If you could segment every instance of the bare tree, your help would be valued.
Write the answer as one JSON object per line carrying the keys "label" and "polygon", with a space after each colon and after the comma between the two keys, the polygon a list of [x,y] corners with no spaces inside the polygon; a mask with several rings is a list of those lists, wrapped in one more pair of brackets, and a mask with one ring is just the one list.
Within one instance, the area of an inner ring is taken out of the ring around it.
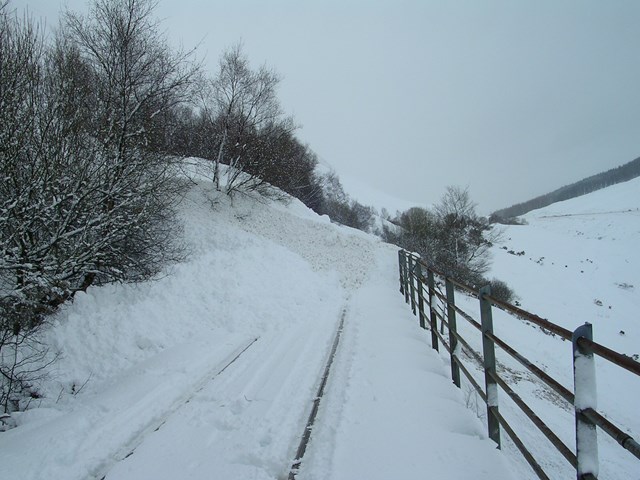
{"label": "bare tree", "polygon": [[487,220],[477,215],[467,188],[447,187],[445,193],[433,212],[419,208],[413,208],[399,215],[394,221],[399,229],[383,228],[383,235],[386,240],[398,244],[406,248],[420,253],[424,260],[445,273],[474,286],[489,282],[484,277],[490,266],[490,246],[497,238],[500,232],[491,228]]}
{"label": "bare tree", "polygon": [[445,217],[448,215],[453,215],[457,217],[476,217],[475,209],[477,205],[471,199],[468,187],[463,188],[458,186],[447,186],[446,190],[441,199],[439,204],[435,205],[435,213],[441,217]]}
{"label": "bare tree", "polygon": [[476,214],[475,209],[476,204],[472,202],[467,188],[449,186],[435,210],[437,218],[437,227],[438,249],[437,253],[439,266],[446,272],[472,284],[482,281],[483,275],[488,271],[490,264],[490,255],[489,248],[491,244],[486,234],[491,228],[487,221]]}
{"label": "bare tree", "polygon": [[214,163],[213,181],[216,189],[220,190],[220,164],[227,164],[231,167],[227,184],[227,194],[242,188],[253,189],[262,184],[262,177],[255,166],[257,154],[264,145],[259,146],[256,140],[264,132],[279,130],[294,131],[292,119],[282,118],[282,112],[276,94],[276,88],[280,80],[276,73],[264,66],[255,71],[251,69],[248,59],[242,50],[242,44],[238,43],[223,53],[220,62],[219,71],[216,77],[208,81],[202,96],[202,109],[211,126],[218,132],[218,145]]}
{"label": "bare tree", "polygon": [[52,48],[45,48],[37,27],[29,20],[20,21],[0,8],[0,210],[0,354],[13,347],[15,360],[11,369],[0,364],[0,379],[10,374],[5,400],[15,394],[15,386],[28,384],[20,375],[28,371],[28,357],[17,351],[33,344],[24,340],[41,325],[45,315],[89,285],[115,281],[139,281],[157,274],[167,261],[179,259],[183,254],[175,240],[178,227],[172,216],[179,189],[170,158],[153,152],[147,147],[162,126],[155,119],[185,99],[196,68],[189,62],[189,54],[171,52],[151,16],[154,4],[146,0],[97,0],[88,19],[67,12],[65,26]]}
{"label": "bare tree", "polygon": [[101,196],[96,203],[101,216],[101,238],[108,240],[94,243],[100,247],[96,264],[84,283],[92,283],[96,275],[103,281],[144,279],[157,272],[162,262],[174,253],[171,247],[174,230],[170,221],[177,185],[170,157],[152,151],[148,147],[160,126],[155,121],[160,115],[189,99],[192,84],[198,69],[192,62],[192,52],[172,51],[152,15],[156,2],[148,0],[95,0],[89,16],[85,17],[69,12],[65,15],[65,34],[80,53],[80,57],[89,67],[94,76],[95,102],[90,134],[95,137],[97,149],[93,151],[92,178],[99,178]]}
{"label": "bare tree", "polygon": [[[34,326],[25,313],[29,305],[29,295],[36,288],[30,288],[30,266],[28,238],[30,217],[35,211],[23,208],[29,198],[35,199],[38,193],[32,186],[31,175],[34,169],[27,159],[37,154],[36,130],[40,96],[41,62],[44,52],[42,37],[38,27],[28,18],[20,20],[8,11],[7,2],[0,4],[0,242],[0,401],[6,413],[11,401],[20,389],[21,359],[20,344],[32,337]],[[22,233],[15,228],[21,224],[26,225]]]}
{"label": "bare tree", "polygon": [[193,52],[173,52],[159,31],[157,22],[151,17],[157,2],[149,0],[95,0],[90,17],[84,17],[67,11],[65,17],[66,31],[96,74],[97,97],[99,104],[95,106],[96,115],[94,127],[102,144],[115,161],[121,161],[125,156],[147,144],[150,133],[147,128],[154,118],[189,98],[191,86],[198,69],[192,62]]}

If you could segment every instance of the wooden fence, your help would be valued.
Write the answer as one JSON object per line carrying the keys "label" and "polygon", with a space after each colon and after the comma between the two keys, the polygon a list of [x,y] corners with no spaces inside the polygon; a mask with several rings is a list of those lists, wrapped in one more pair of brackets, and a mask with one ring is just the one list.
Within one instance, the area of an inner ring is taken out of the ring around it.
{"label": "wooden fence", "polygon": [[[459,388],[462,372],[486,405],[488,436],[501,448],[501,429],[506,433],[540,479],[550,478],[515,430],[499,412],[498,391],[504,392],[542,433],[571,466],[575,469],[577,480],[595,480],[598,476],[598,456],[597,439],[598,429],[611,436],[622,447],[640,460],[640,446],[637,441],[597,411],[595,405],[596,392],[595,361],[597,356],[640,377],[640,364],[629,357],[614,351],[594,341],[590,324],[584,324],[573,332],[520,308],[492,297],[490,285],[477,290],[440,272],[424,263],[418,255],[400,249],[399,259],[400,291],[419,319],[421,327],[430,330],[432,348],[438,350],[441,343],[450,355],[452,381]],[[574,393],[505,341],[494,331],[492,313],[495,307],[572,342]],[[576,444],[575,451],[568,447],[558,436],[509,385],[496,369],[496,346],[523,366],[573,407],[575,418]],[[481,333],[482,352],[477,352],[458,331],[457,324],[458,318],[462,318]],[[457,306],[455,300],[456,292],[474,296],[479,300],[480,321]],[[484,389],[474,378],[464,361],[463,348],[468,357],[475,361],[484,372]],[[448,332],[448,338],[444,339],[444,326]],[[443,328],[438,331],[438,320]],[[440,291],[444,284],[445,292]]]}

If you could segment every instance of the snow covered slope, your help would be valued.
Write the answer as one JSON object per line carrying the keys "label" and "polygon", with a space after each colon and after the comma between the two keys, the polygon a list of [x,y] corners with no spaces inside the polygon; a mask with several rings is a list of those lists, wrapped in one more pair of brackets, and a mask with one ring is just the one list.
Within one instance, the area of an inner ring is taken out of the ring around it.
{"label": "snow covered slope", "polygon": [[[505,227],[503,241],[493,247],[494,264],[491,273],[509,284],[516,292],[523,307],[571,330],[586,322],[593,323],[594,340],[638,360],[640,353],[640,231],[640,177],[593,193],[530,212],[523,217],[527,225]],[[599,359],[597,363],[599,409],[636,439],[640,438],[640,419],[636,400],[640,397],[640,378]],[[498,335],[515,344],[532,359],[536,359],[543,368],[572,390],[571,345],[498,313]],[[567,445],[574,445],[573,419],[562,402],[550,395],[518,366],[514,365],[512,375],[525,397],[536,404],[546,421],[562,432],[561,436]],[[639,462],[600,432],[601,478],[638,478]],[[547,458],[550,468],[559,476],[572,474],[563,459]],[[531,437],[536,446],[546,444],[546,440],[539,441]]]}
{"label": "snow covered slope", "polygon": [[337,170],[325,160],[322,160],[316,167],[316,172],[321,175],[325,175],[331,173],[337,174],[342,185],[346,193],[353,199],[366,206],[373,207],[380,214],[383,208],[392,216],[399,212],[405,211],[413,207],[420,206],[419,202],[415,202],[398,197],[380,189],[365,183],[360,177],[348,174]]}
{"label": "snow covered slope", "polygon": [[0,479],[121,479],[274,479],[287,478],[342,312],[346,312],[344,332],[299,479],[404,478],[455,478],[512,479],[510,465],[484,436],[481,422],[464,406],[465,398],[448,380],[446,364],[427,347],[427,339],[397,291],[396,249],[360,232],[331,224],[328,219],[316,216],[296,200],[286,205],[240,195],[233,199],[212,193],[211,183],[197,180],[182,204],[188,260],[168,270],[165,276],[144,284],[91,288],[55,316],[45,338],[61,355],[49,379],[40,385],[45,397],[34,402],[31,410],[13,416],[18,426],[0,434]]}
{"label": "snow covered slope", "polygon": [[534,311],[572,330],[586,321],[594,324],[594,333],[599,341],[629,355],[640,354],[640,326],[636,320],[640,307],[640,182],[638,178],[593,193],[530,212],[523,217],[527,225],[506,227],[503,242],[493,250],[494,260],[493,273],[510,284],[520,296],[524,308]]}
{"label": "snow covered slope", "polygon": [[348,175],[340,174],[340,179],[347,193],[363,205],[372,206],[380,213],[384,207],[392,217],[398,212],[402,212],[417,206],[425,207],[418,202],[403,199],[373,187],[365,183],[358,177]]}

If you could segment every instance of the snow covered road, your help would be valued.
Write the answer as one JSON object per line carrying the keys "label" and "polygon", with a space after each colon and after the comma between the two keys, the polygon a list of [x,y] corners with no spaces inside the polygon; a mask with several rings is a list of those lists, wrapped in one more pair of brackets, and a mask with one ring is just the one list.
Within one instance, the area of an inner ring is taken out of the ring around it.
{"label": "snow covered road", "polygon": [[[441,479],[496,479],[509,478],[507,465],[493,443],[485,438],[481,423],[463,404],[462,394],[452,386],[448,370],[439,357],[428,348],[426,332],[420,330],[396,290],[394,250],[369,266],[373,270],[365,283],[354,290],[346,308],[345,329],[309,445],[297,476],[299,480],[365,478],[369,479],[422,478],[428,472]],[[147,436],[139,448],[109,471],[106,480],[163,479],[280,479],[286,477],[321,375],[337,323],[310,321],[257,342],[226,371],[199,391],[190,401],[173,414],[159,430]]]}
{"label": "snow covered road", "polygon": [[[484,429],[448,376],[448,366],[428,347],[428,339],[397,291],[396,249],[358,231],[332,225],[297,202],[287,206],[241,197],[233,199],[211,196],[208,185],[194,188],[185,201],[185,236],[192,253],[189,261],[174,268],[167,277],[139,286],[122,285],[92,289],[57,316],[48,340],[66,354],[58,363],[58,376],[41,385],[46,396],[37,408],[15,416],[18,427],[0,434],[0,478],[33,480],[130,479],[287,479],[344,309],[344,330],[297,479],[485,478],[499,480],[513,478],[505,458],[484,435]],[[85,388],[77,389],[88,378]]]}
{"label": "snow covered road", "polygon": [[252,344],[252,340],[236,335],[232,335],[218,345],[192,344],[187,348],[179,347],[168,349],[122,373],[117,382],[106,382],[98,394],[87,395],[79,408],[65,413],[45,409],[37,414],[43,420],[34,419],[21,428],[3,433],[1,437],[3,462],[0,467],[0,478],[38,479],[43,478],[70,479],[101,478],[112,464],[123,458],[186,402],[244,349]]}
{"label": "snow covered road", "polygon": [[421,329],[397,290],[396,278],[396,250],[382,247],[367,281],[354,294],[349,306],[342,341],[306,457],[298,476],[298,480],[343,479],[466,479],[471,478],[492,480],[511,478],[508,463],[484,433],[484,428],[473,412],[465,407],[462,393],[453,386],[448,368],[428,344],[428,332]]}
{"label": "snow covered road", "polygon": [[268,479],[279,478],[286,475],[291,457],[306,417],[333,332],[331,323],[310,321],[289,330],[261,339],[215,380],[210,382],[186,404],[172,415],[160,429],[148,436],[135,452],[116,465],[106,476],[106,480],[171,479],[233,478]]}

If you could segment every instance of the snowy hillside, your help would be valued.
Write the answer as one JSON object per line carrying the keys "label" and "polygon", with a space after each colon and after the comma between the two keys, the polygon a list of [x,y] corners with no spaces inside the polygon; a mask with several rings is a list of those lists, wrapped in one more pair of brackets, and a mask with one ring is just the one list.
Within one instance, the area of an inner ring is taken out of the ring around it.
{"label": "snowy hillside", "polygon": [[332,173],[337,174],[341,183],[349,197],[364,205],[375,208],[377,214],[381,214],[383,207],[391,215],[407,210],[413,207],[420,206],[418,203],[395,196],[372,186],[362,181],[360,177],[337,171],[336,169],[325,160],[321,160],[316,167],[316,172],[320,175],[326,175]]}
{"label": "snowy hillside", "polygon": [[[34,400],[29,411],[12,415],[16,427],[0,434],[0,479],[203,479],[286,479],[297,450],[339,322],[344,317],[343,332],[307,452],[297,479],[355,479],[424,478],[458,479],[471,478],[498,480],[512,478],[510,463],[485,436],[483,425],[465,405],[464,395],[451,384],[446,363],[426,346],[426,338],[397,291],[397,249],[361,232],[333,225],[293,200],[288,206],[238,194],[233,200],[213,192],[210,182],[196,180],[182,204],[185,242],[190,252],[188,259],[151,283],[91,288],[55,316],[45,338],[61,356],[39,389],[45,397]],[[455,461],[457,451],[466,461]]]}
{"label": "snowy hillside", "polygon": [[348,175],[340,174],[340,179],[349,195],[361,203],[365,205],[374,207],[379,214],[384,207],[390,215],[394,215],[398,212],[402,212],[417,206],[423,206],[415,202],[399,198],[386,192],[383,192],[363,182],[360,178]]}
{"label": "snowy hillside", "polygon": [[[523,308],[571,330],[586,322],[593,323],[594,340],[636,359],[640,353],[640,324],[638,320],[640,303],[640,177],[587,195],[530,212],[523,217],[527,225],[505,227],[503,241],[492,248],[494,260],[491,274],[505,281],[516,291]],[[536,359],[543,368],[572,390],[571,345],[498,312],[498,332],[525,352],[529,358]],[[640,419],[637,414],[637,400],[640,396],[640,379],[599,359],[597,363],[599,409],[636,439],[640,436]],[[523,396],[534,403],[547,422],[562,432],[561,437],[567,445],[573,445],[575,435],[572,416],[564,404],[552,395],[521,368],[504,359],[505,364],[513,368],[512,374]],[[601,478],[638,478],[638,461],[620,448],[604,434],[600,432]],[[571,470],[563,459],[550,456],[545,461],[558,478],[571,474]],[[543,456],[551,450],[547,442],[533,435],[526,435]]]}
{"label": "snowy hillside", "polygon": [[493,250],[494,256],[493,273],[510,284],[520,296],[524,308],[537,312],[570,329],[588,321],[594,324],[594,333],[601,342],[629,355],[640,354],[640,327],[635,319],[640,305],[640,200],[640,177],[590,194],[533,211],[522,217],[529,225],[506,227],[502,244]]}

